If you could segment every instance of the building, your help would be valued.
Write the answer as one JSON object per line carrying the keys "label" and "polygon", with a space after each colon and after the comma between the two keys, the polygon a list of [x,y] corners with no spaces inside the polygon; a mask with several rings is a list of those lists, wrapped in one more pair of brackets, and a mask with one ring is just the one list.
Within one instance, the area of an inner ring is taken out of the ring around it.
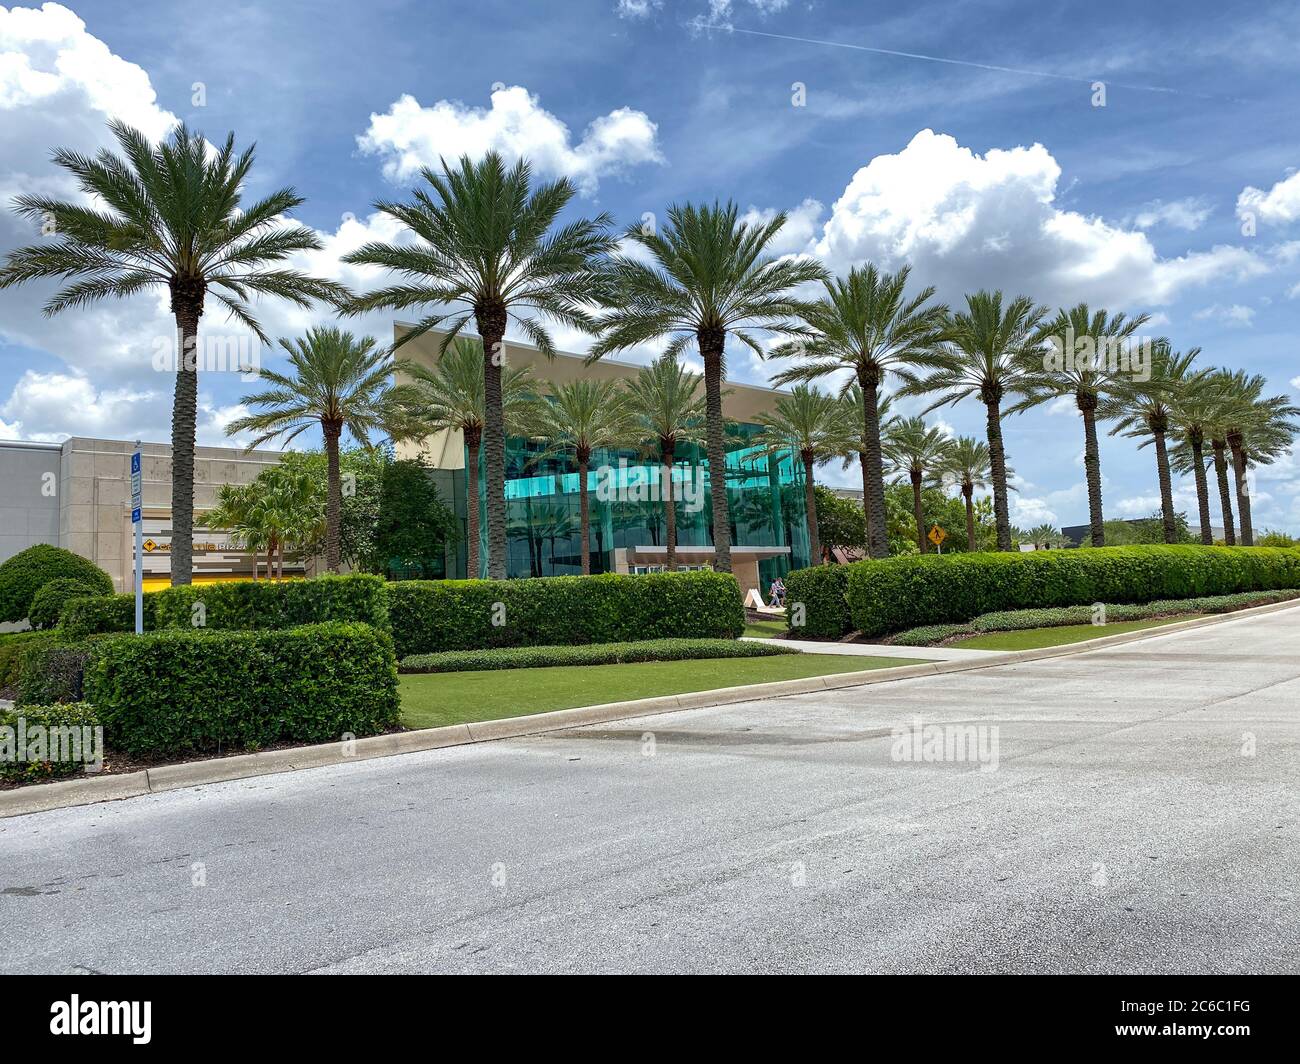
{"label": "building", "polygon": [[[60,444],[0,441],[0,562],[37,542],[60,546],[88,558],[110,575],[118,592],[133,588],[133,529],[130,519],[130,456],[135,447],[132,442],[73,437]],[[221,485],[250,483],[264,469],[279,463],[281,451],[197,447],[195,467],[194,582],[250,578],[253,574],[253,555],[231,544],[226,533],[202,528],[203,514],[215,506]],[[170,584],[171,506],[171,448],[168,444],[142,443],[143,570],[146,591]],[[303,563],[289,557],[285,573],[303,573]]]}
{"label": "building", "polygon": [[[801,464],[791,456],[774,460],[760,454],[751,441],[759,431],[758,415],[770,409],[779,391],[728,381],[723,400],[724,414],[729,420],[726,477],[732,518],[732,567],[743,589],[765,587],[778,575],[809,564]],[[574,463],[561,459],[537,459],[544,447],[526,439],[510,438],[506,448],[508,572],[512,578],[580,573],[579,483]],[[658,461],[634,447],[593,454],[589,476],[592,572],[636,573],[661,570],[665,562],[665,509],[659,498]],[[674,470],[679,568],[711,568],[714,558],[708,464],[701,447],[681,446]],[[550,360],[530,344],[507,342],[505,356],[513,367],[529,366],[536,381],[561,383],[580,378],[626,380],[634,377],[643,366],[607,358],[589,365],[582,356],[560,353]],[[401,458],[423,453],[437,469],[459,471],[468,490],[467,456],[462,433],[449,431],[397,447]],[[435,365],[443,334],[432,330],[401,347],[402,357],[427,366]],[[486,576],[487,542],[485,470],[482,457],[474,480],[480,503],[480,576]],[[459,571],[447,575],[464,576],[465,553],[460,552]],[[398,323],[395,334],[399,339],[410,327]]]}

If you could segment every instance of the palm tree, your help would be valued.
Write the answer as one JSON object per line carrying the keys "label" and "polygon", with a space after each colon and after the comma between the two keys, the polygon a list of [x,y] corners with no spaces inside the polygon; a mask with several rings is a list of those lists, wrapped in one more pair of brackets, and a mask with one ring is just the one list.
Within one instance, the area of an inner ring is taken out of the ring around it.
{"label": "palm tree", "polygon": [[872,264],[851,269],[847,277],[824,280],[825,296],[807,308],[803,318],[813,334],[777,347],[774,355],[800,357],[801,363],[777,374],[772,382],[778,386],[798,381],[807,382],[847,369],[861,394],[864,493],[869,555],[874,558],[887,557],[889,550],[881,448],[880,390],[889,371],[899,371],[930,355],[947,310],[943,305],[926,305],[936,290],[929,286],[910,298],[905,295],[911,268],[904,266],[896,273],[881,272]]}
{"label": "palm tree", "polygon": [[959,488],[965,504],[968,551],[974,551],[978,549],[976,540],[973,495],[976,488],[986,488],[992,479],[990,453],[988,444],[972,437],[962,436],[952,441],[946,461],[941,471],[944,479]]}
{"label": "palm tree", "polygon": [[304,338],[278,341],[289,357],[292,374],[260,369],[257,376],[272,387],[244,398],[245,406],[262,409],[230,422],[226,434],[255,433],[249,449],[279,437],[286,444],[311,427],[320,426],[327,459],[327,475],[325,557],[327,571],[338,573],[341,561],[342,483],[339,454],[340,439],[344,428],[365,448],[371,447],[370,433],[392,428],[395,392],[388,382],[394,370],[407,368],[403,363],[394,364],[387,349],[377,348],[374,337],[358,338],[336,327],[319,326],[309,330]]}
{"label": "palm tree", "polygon": [[264,343],[270,343],[248,304],[249,295],[273,295],[307,308],[314,299],[337,303],[350,295],[343,286],[281,266],[291,254],[322,247],[313,230],[281,220],[304,200],[291,188],[283,188],[245,208],[241,206],[243,186],[255,159],[253,146],[236,156],[232,132],[220,148],[210,149],[203,137],[180,124],[164,142],[154,147],[143,133],[115,120],[109,124],[123,155],[104,150],[92,158],[62,148],[53,154],[55,164],[70,173],[94,207],[33,195],[16,198],[16,213],[51,225],[55,234],[51,241],[11,251],[0,271],[0,289],[41,278],[59,278],[67,283],[43,306],[46,316],[108,298],[121,298],[158,286],[166,286],[176,327],[177,353],[172,429],[171,579],[174,586],[191,583],[199,322],[209,296]]}
{"label": "palm tree", "polygon": [[1035,549],[1047,550],[1069,546],[1071,541],[1066,537],[1054,526],[1050,524],[1040,524],[1024,533],[1023,538],[1034,545]]}
{"label": "palm tree", "polygon": [[752,442],[769,456],[785,456],[794,450],[803,464],[806,520],[811,565],[823,564],[818,528],[814,478],[814,465],[845,453],[846,449],[855,446],[858,436],[856,420],[848,420],[846,405],[839,399],[802,384],[795,387],[791,394],[778,397],[771,411],[757,415],[763,430]]}
{"label": "palm tree", "polygon": [[650,366],[642,369],[627,385],[627,394],[632,414],[641,426],[641,434],[656,446],[661,469],[660,497],[666,518],[666,569],[675,573],[677,540],[675,504],[672,479],[677,445],[684,442],[699,443],[703,440],[706,417],[705,397],[700,393],[701,375],[691,373],[670,357],[661,357]]}
{"label": "palm tree", "polygon": [[632,410],[627,394],[615,380],[580,379],[571,382],[552,386],[546,401],[537,403],[532,421],[531,436],[546,441],[547,447],[533,459],[538,462],[548,457],[572,454],[577,466],[580,500],[581,567],[583,575],[590,574],[589,464],[594,451],[604,448],[616,448],[640,441],[643,429]]}
{"label": "palm tree", "polygon": [[1105,545],[1099,450],[1096,430],[1097,410],[1103,396],[1121,386],[1129,369],[1128,360],[1122,356],[1134,333],[1149,319],[1145,314],[1129,319],[1122,314],[1110,315],[1104,310],[1092,311],[1085,302],[1058,312],[1057,316],[1041,326],[1037,340],[1041,346],[1053,341],[1057,348],[1055,358],[1042,347],[1021,357],[1027,374],[1022,389],[1025,397],[1009,411],[1018,412],[1062,396],[1072,396],[1083,420],[1085,440],[1084,461],[1089,502],[1091,546]]}
{"label": "palm tree", "polygon": [[258,579],[258,554],[263,548],[268,550],[268,580],[272,575],[272,559],[266,531],[255,518],[257,489],[255,484],[236,485],[227,483],[218,488],[218,505],[205,517],[205,523],[208,528],[228,531],[232,539],[242,544],[252,554],[254,582]]}
{"label": "palm tree", "polygon": [[1144,381],[1132,377],[1115,379],[1108,395],[1103,396],[1097,408],[1097,417],[1102,420],[1116,420],[1110,434],[1143,439],[1142,448],[1153,443],[1156,455],[1164,541],[1170,545],[1179,541],[1173,502],[1171,470],[1166,438],[1174,423],[1174,415],[1179,399],[1194,376],[1191,367],[1201,351],[1197,347],[1184,354],[1172,351],[1168,340],[1162,339],[1153,345],[1151,372]]}
{"label": "palm tree", "polygon": [[412,203],[377,202],[374,208],[399,222],[419,239],[416,243],[369,242],[343,259],[348,263],[382,266],[407,280],[359,297],[349,304],[349,313],[428,306],[432,310],[396,342],[401,345],[442,324],[447,328],[438,351],[441,355],[472,318],[483,344],[484,428],[488,522],[488,568],[491,579],[505,579],[507,564],[504,425],[502,375],[506,362],[503,340],[508,321],[514,319],[524,336],[550,358],[556,353],[549,333],[539,317],[582,329],[592,328],[592,319],[583,307],[596,285],[595,261],[613,248],[607,214],[552,227],[577,190],[567,178],[533,187],[531,167],[522,159],[508,170],[498,152],[488,152],[478,164],[464,155],[455,169],[443,164],[441,174],[427,167],[420,172],[429,189],[417,189]]}
{"label": "palm tree", "polygon": [[601,295],[606,308],[599,320],[601,335],[590,351],[591,360],[671,335],[664,356],[675,359],[693,339],[703,360],[706,403],[706,431],[716,570],[731,572],[731,529],[726,484],[726,450],[722,398],[725,344],[731,334],[761,357],[765,353],[751,332],[756,329],[790,336],[805,331],[796,320],[806,306],[792,294],[797,286],[825,278],[825,270],[814,261],[773,258],[766,250],[787,220],[784,212],[765,222],[740,222],[735,203],[707,206],[671,205],[662,234],[637,225],[627,229],[624,239],[649,253],[649,263],[618,254],[612,259]]}
{"label": "palm tree", "polygon": [[1004,306],[1002,292],[982,290],[966,297],[966,310],[948,315],[940,344],[925,361],[934,368],[926,378],[909,371],[901,393],[938,396],[925,413],[975,395],[985,408],[998,551],[1013,550],[1008,493],[1009,476],[1001,427],[1003,400],[1009,395],[1022,393],[1030,365],[1027,355],[1036,349],[1035,337],[1047,310],[1023,295],[1013,299]]}
{"label": "palm tree", "polygon": [[[865,412],[864,393],[859,382],[855,380],[842,392],[841,401],[846,406],[845,417],[857,428],[843,456],[845,470],[856,459],[859,466],[863,488],[864,519],[868,546],[871,541],[872,517],[871,486],[875,481],[871,473],[872,462],[868,455],[873,439],[878,460],[880,448],[880,434],[885,433],[896,418],[891,413],[893,396],[878,389],[875,418],[868,418]],[[881,500],[883,504],[883,469],[879,459],[876,464],[882,489]],[[886,552],[888,552],[888,533],[887,528],[884,534]]]}
{"label": "palm tree", "polygon": [[1224,402],[1223,423],[1226,430],[1224,438],[1231,456],[1238,506],[1242,545],[1252,546],[1254,541],[1247,473],[1249,466],[1264,458],[1266,464],[1289,446],[1295,430],[1292,418],[1300,414],[1300,409],[1289,403],[1285,396],[1262,397],[1268,379],[1239,370],[1234,372],[1221,371],[1219,377]]}
{"label": "palm tree", "polygon": [[1170,422],[1177,442],[1170,462],[1175,472],[1193,474],[1197,499],[1201,544],[1213,545],[1208,486],[1206,475],[1206,455],[1204,449],[1208,428],[1214,413],[1214,384],[1211,370],[1206,369],[1187,378],[1172,394]]}
{"label": "palm tree", "polygon": [[953,441],[939,429],[928,427],[920,416],[897,420],[884,439],[883,452],[891,473],[909,478],[912,487],[918,549],[923,555],[928,549],[922,502],[922,486],[928,480],[935,481],[949,461]]}
{"label": "palm tree", "polygon": [[[462,433],[467,452],[467,574],[472,580],[480,576],[480,515],[477,485],[481,446],[485,431],[486,415],[483,350],[480,341],[457,336],[431,369],[415,362],[406,370],[411,384],[402,390],[402,406],[416,427],[413,431],[422,437],[441,431],[458,431]],[[527,436],[529,420],[536,398],[531,388],[530,370],[526,367],[518,368],[503,366],[500,378],[502,415],[505,433],[512,436]]]}

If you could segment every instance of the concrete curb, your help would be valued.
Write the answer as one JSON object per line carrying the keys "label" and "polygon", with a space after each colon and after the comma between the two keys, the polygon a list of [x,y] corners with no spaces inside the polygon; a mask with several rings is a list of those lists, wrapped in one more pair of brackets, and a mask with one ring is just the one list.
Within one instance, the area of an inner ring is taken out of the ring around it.
{"label": "concrete curb", "polygon": [[1292,600],[1049,648],[993,654],[981,660],[933,662],[718,689],[566,709],[524,716],[389,734],[354,740],[350,753],[338,742],[168,765],[118,775],[69,780],[0,792],[0,819],[45,810],[117,800],[178,789],[402,754],[532,735],[643,716],[803,694],[1064,657],[1299,607],[1300,600]]}

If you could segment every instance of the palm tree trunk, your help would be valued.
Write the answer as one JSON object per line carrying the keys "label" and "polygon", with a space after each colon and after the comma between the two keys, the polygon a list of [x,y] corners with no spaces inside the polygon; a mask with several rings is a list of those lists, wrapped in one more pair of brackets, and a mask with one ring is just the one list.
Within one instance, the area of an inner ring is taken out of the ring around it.
{"label": "palm tree trunk", "polygon": [[1189,433],[1188,438],[1193,457],[1193,471],[1198,503],[1198,518],[1200,522],[1200,540],[1203,545],[1213,545],[1213,537],[1210,514],[1209,495],[1203,453],[1203,438],[1200,430]]}
{"label": "palm tree trunk", "polygon": [[819,535],[814,480],[814,453],[806,450],[800,452],[805,474],[805,515],[809,541],[811,565],[822,565],[824,560]]}
{"label": "palm tree trunk", "polygon": [[962,484],[962,491],[965,505],[968,551],[977,551],[978,547],[976,542],[973,503],[973,484]]}
{"label": "palm tree trunk", "polygon": [[177,326],[178,354],[172,421],[172,492],[171,513],[172,535],[169,556],[172,586],[189,585],[192,581],[193,519],[198,357],[198,323],[203,311],[204,289],[202,283],[173,282],[171,286],[171,306]]}
{"label": "palm tree trunk", "polygon": [[338,574],[341,562],[341,524],[342,498],[339,444],[342,426],[338,423],[326,422],[322,425],[327,459],[326,540],[326,567],[329,572]]}
{"label": "palm tree trunk", "polygon": [[588,474],[589,454],[579,451],[578,459],[580,510],[581,571],[583,575],[590,575],[591,570],[590,561],[590,519],[588,486],[587,482]]}
{"label": "palm tree trunk", "polygon": [[1247,463],[1241,435],[1237,433],[1230,433],[1226,439],[1231,453],[1237,501],[1241,545],[1246,546],[1253,546],[1253,529],[1247,477]]}
{"label": "palm tree trunk", "polygon": [[714,569],[723,572],[732,572],[729,508],[726,489],[725,438],[721,398],[722,364],[725,336],[723,330],[699,330],[697,339],[705,370],[707,455],[710,474],[710,489],[713,517]]}
{"label": "palm tree trunk", "polygon": [[1083,418],[1085,434],[1085,445],[1084,460],[1090,516],[1090,537],[1092,547],[1105,546],[1104,520],[1103,516],[1099,450],[1096,430],[1095,401],[1088,397],[1076,397]]}
{"label": "palm tree trunk", "polygon": [[869,558],[869,546],[871,539],[871,509],[869,497],[870,491],[869,485],[870,481],[866,455],[863,450],[858,453],[862,484],[864,519],[864,545],[868,550]]}
{"label": "palm tree trunk", "polygon": [[1172,494],[1172,483],[1166,442],[1165,431],[1156,428],[1153,432],[1157,460],[1164,540],[1167,545],[1177,542],[1177,532]]}
{"label": "palm tree trunk", "polygon": [[1226,442],[1221,440],[1212,439],[1212,446],[1225,533],[1225,544],[1236,545],[1235,529],[1225,454]]}
{"label": "palm tree trunk", "polygon": [[994,399],[986,401],[986,422],[990,456],[991,479],[993,487],[996,534],[996,546],[998,551],[1012,551],[1012,541],[1009,517],[1008,490],[1005,453],[1001,430],[1000,405],[999,400]]}
{"label": "palm tree trunk", "polygon": [[484,436],[488,532],[488,574],[490,579],[505,579],[507,575],[507,511],[505,495],[505,437],[502,395],[503,340],[506,323],[506,310],[504,306],[476,308],[476,321],[484,347]]}
{"label": "palm tree trunk", "polygon": [[478,477],[479,457],[482,434],[481,429],[464,429],[464,436],[467,449],[467,491],[466,495],[467,517],[467,579],[480,579],[480,521],[478,487]]}
{"label": "palm tree trunk", "polygon": [[867,549],[869,558],[884,558],[889,556],[889,549],[883,469],[880,439],[878,382],[875,375],[864,371],[859,371],[859,382],[864,398],[864,444],[866,449],[864,459],[864,505],[867,517]]}
{"label": "palm tree trunk", "polygon": [[675,447],[673,441],[661,441],[661,453],[663,484],[661,495],[665,509],[666,531],[666,571],[677,572],[677,536],[674,493],[672,481],[675,453]]}
{"label": "palm tree trunk", "polygon": [[922,474],[912,469],[910,477],[913,494],[913,505],[918,547],[921,554],[927,553],[927,544],[922,503]]}

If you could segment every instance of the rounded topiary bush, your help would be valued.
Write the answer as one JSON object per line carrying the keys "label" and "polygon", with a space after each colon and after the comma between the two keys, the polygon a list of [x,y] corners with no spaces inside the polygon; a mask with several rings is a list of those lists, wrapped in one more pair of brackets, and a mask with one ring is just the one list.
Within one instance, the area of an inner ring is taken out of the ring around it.
{"label": "rounded topiary bush", "polygon": [[0,565],[0,622],[17,622],[29,617],[33,599],[38,591],[46,584],[59,579],[72,579],[83,583],[95,593],[110,594],[113,590],[111,578],[93,563],[70,551],[46,544],[38,544],[18,553]]}
{"label": "rounded topiary bush", "polygon": [[29,611],[28,618],[33,628],[50,628],[57,624],[65,604],[73,598],[98,597],[104,594],[101,588],[95,587],[80,579],[69,577],[63,577],[48,582],[41,587],[33,597]]}

